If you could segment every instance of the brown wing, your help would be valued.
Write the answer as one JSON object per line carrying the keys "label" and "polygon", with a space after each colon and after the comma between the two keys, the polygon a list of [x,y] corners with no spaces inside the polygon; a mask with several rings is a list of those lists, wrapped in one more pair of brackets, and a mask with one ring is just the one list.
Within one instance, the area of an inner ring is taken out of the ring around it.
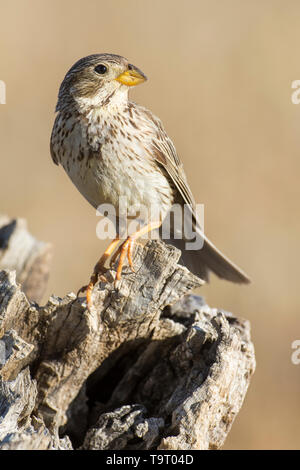
{"label": "brown wing", "polygon": [[152,147],[153,155],[157,163],[162,166],[169,176],[182,198],[184,203],[188,205],[195,224],[200,228],[196,216],[196,206],[194,198],[188,185],[187,180],[182,163],[179,158],[172,140],[168,136],[164,129],[160,120],[152,115],[151,114],[152,119],[156,126],[158,131],[153,141]]}
{"label": "brown wing", "polygon": [[237,283],[249,283],[250,280],[246,274],[213,245],[213,244],[204,234],[197,220],[195,201],[188,185],[182,164],[178,156],[175,148],[171,140],[167,135],[160,121],[153,116],[152,119],[155,123],[158,130],[156,138],[153,139],[153,155],[158,164],[162,166],[169,176],[182,197],[183,201],[190,207],[193,226],[196,231],[198,236],[203,240],[203,245],[200,250],[190,251],[186,250],[184,240],[174,240],[170,242],[178,247],[182,252],[182,261],[193,273],[206,280],[209,280],[209,271],[213,271],[217,275],[222,278]]}
{"label": "brown wing", "polygon": [[156,137],[153,140],[153,144],[152,149],[155,160],[166,170],[182,197],[185,203],[190,204],[193,208],[193,212],[195,209],[195,201],[187,182],[186,176],[184,172],[183,166],[179,158],[173,143],[165,131],[160,120],[151,114],[152,121],[156,125],[157,131]]}

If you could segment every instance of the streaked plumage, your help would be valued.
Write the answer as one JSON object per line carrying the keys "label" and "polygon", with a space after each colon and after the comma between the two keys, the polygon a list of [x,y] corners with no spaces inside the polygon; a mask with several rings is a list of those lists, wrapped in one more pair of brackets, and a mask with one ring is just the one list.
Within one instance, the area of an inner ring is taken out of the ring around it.
{"label": "streaked plumage", "polygon": [[[145,108],[128,100],[129,83],[123,84],[124,80],[129,80],[128,76],[137,78],[131,80],[146,80],[144,74],[122,57],[110,54],[99,54],[83,58],[74,65],[67,74],[60,88],[57,108],[58,114],[55,121],[51,138],[51,153],[54,163],[62,165],[73,182],[86,199],[96,208],[102,203],[110,203],[118,209],[119,197],[125,198],[128,206],[135,213],[139,205],[152,206],[159,212],[162,221],[174,203],[187,204],[191,206],[190,218],[200,237],[204,236],[196,221],[194,208],[195,203],[187,182],[182,165],[172,142],[166,133],[160,120]],[[222,278],[235,282],[248,283],[248,277],[221,253],[205,238],[203,248],[197,251],[185,251],[184,240],[170,240],[182,250],[182,261],[190,270],[204,279],[208,279],[208,274],[210,270]],[[95,72],[95,67],[100,66],[108,69],[102,76]],[[125,75],[125,79],[120,83],[119,78]]]}

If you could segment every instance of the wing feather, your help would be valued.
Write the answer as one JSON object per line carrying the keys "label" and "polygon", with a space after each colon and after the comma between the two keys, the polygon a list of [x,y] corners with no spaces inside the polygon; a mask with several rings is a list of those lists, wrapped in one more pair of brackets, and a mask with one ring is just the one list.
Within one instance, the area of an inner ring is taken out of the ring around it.
{"label": "wing feather", "polygon": [[210,270],[222,278],[238,283],[249,283],[250,281],[247,275],[237,266],[217,249],[205,235],[197,219],[195,200],[190,189],[180,160],[173,143],[166,133],[160,120],[147,111],[155,124],[157,129],[152,145],[152,153],[155,160],[166,172],[182,198],[183,202],[187,205],[191,212],[193,226],[196,230],[198,235],[203,241],[203,245],[202,249],[195,251],[189,251],[184,248],[184,240],[172,240],[170,242],[182,250],[182,261],[192,272],[208,281]]}

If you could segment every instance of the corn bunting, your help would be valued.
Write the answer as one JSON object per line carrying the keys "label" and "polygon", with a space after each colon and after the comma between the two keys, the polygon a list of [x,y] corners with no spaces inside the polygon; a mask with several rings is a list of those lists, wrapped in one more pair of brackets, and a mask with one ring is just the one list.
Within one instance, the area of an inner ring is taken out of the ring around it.
{"label": "corn bunting", "polygon": [[[132,251],[135,240],[153,230],[158,230],[175,204],[188,207],[185,218],[192,228],[195,237],[201,242],[198,249],[187,249],[186,244],[187,238],[184,234],[180,237],[176,236],[176,228],[174,222],[170,224],[170,235],[167,241],[180,248],[182,252],[181,262],[191,271],[206,281],[210,270],[221,278],[238,283],[249,283],[247,275],[221,253],[205,236],[196,217],[196,206],[181,163],[174,146],[164,129],[160,120],[145,108],[129,100],[128,95],[129,88],[144,82],[147,78],[139,69],[131,64],[122,56],[111,54],[95,54],[78,60],[67,73],[60,87],[56,109],[57,113],[51,137],[51,157],[56,164],[61,164],[72,181],[89,203],[96,208],[103,204],[111,204],[116,210],[115,224],[117,228],[115,237],[96,265],[87,290],[87,305],[91,306],[91,293],[99,275],[105,272],[105,262],[113,254],[121,239],[120,221],[124,218],[139,218],[140,228],[126,237],[115,254],[114,259],[119,255],[116,279],[120,279],[123,265],[126,257],[133,270]],[[141,216],[139,211],[141,207],[151,208],[150,215]],[[127,210],[126,215],[121,211],[120,200],[125,201]]]}

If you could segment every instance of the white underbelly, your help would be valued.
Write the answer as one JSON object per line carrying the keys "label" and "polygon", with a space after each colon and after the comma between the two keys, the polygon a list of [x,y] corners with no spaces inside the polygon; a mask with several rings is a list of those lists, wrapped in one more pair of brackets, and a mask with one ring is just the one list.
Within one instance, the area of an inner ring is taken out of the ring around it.
{"label": "white underbelly", "polygon": [[106,160],[104,155],[102,160],[98,160],[90,159],[87,165],[86,158],[80,162],[67,166],[63,161],[63,165],[67,173],[74,184],[81,193],[88,201],[92,205],[102,213],[107,210],[107,205],[111,205],[117,213],[121,212],[121,218],[124,211],[130,218],[135,217],[141,220],[163,220],[171,206],[173,201],[172,191],[168,181],[164,175],[158,170],[154,171],[153,166],[147,165],[146,160],[141,168],[131,160],[122,162],[118,158]]}
{"label": "white underbelly", "polygon": [[138,211],[145,213],[148,220],[152,221],[163,220],[173,203],[173,193],[167,178],[158,166],[154,165],[150,155],[146,153],[145,146],[148,141],[130,140],[119,132],[114,139],[110,139],[108,134],[104,131],[100,134],[95,127],[95,135],[90,131],[88,143],[85,128],[78,125],[73,128],[69,135],[65,137],[62,151],[61,146],[56,146],[60,153],[59,160],[74,184],[91,205],[103,212],[99,206],[110,204],[119,212],[125,206],[129,216],[133,218]]}

